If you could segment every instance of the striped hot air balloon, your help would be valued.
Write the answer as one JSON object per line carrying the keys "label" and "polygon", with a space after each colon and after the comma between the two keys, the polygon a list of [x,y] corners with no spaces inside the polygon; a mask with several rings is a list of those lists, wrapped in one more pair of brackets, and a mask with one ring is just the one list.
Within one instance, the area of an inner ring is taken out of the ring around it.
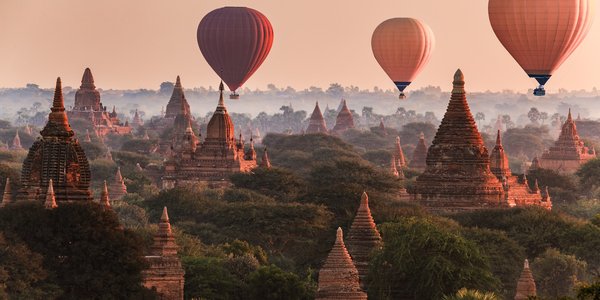
{"label": "striped hot air balloon", "polygon": [[404,90],[417,76],[429,61],[435,42],[433,33],[429,27],[421,21],[410,18],[392,18],[378,25],[373,33],[371,43],[373,53],[379,64],[396,85],[400,92],[400,100],[405,98]]}
{"label": "striped hot air balloon", "polygon": [[208,63],[227,85],[232,92],[231,98],[236,100],[240,96],[234,92],[247,81],[261,65],[269,53],[273,42],[273,29],[268,19],[259,11],[245,7],[224,7],[212,11],[203,18],[199,24],[197,32],[197,39],[200,50]]}
{"label": "striped hot air balloon", "polygon": [[544,86],[553,74],[581,43],[589,30],[593,17],[593,0],[489,0],[488,9],[490,23],[496,35],[502,44],[530,77],[536,79],[540,85],[534,91],[534,95],[541,96],[545,95]]}

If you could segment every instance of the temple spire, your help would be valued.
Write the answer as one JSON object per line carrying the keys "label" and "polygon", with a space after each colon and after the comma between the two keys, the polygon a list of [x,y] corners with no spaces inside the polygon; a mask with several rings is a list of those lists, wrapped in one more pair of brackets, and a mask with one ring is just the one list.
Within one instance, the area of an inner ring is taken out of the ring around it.
{"label": "temple spire", "polygon": [[42,137],[71,137],[75,134],[70,127],[66,113],[65,114],[64,100],[62,92],[62,86],[60,77],[58,77],[56,82],[56,86],[54,95],[53,104],[51,108],[51,112],[49,115],[47,124],[41,132]]}
{"label": "temple spire", "polygon": [[271,167],[271,163],[268,155],[267,148],[265,147],[263,152],[262,159],[260,165],[260,167],[267,168],[265,169],[270,169]]}
{"label": "temple spire", "polygon": [[23,149],[20,138],[18,129],[17,129],[14,137],[13,140],[11,148],[15,150],[18,150]]}
{"label": "temple spire", "polygon": [[341,228],[338,228],[334,245],[319,272],[318,287],[317,293],[315,299],[354,299],[367,300],[367,295],[360,286],[359,279],[359,274],[345,246],[343,238],[343,232]]}
{"label": "temple spire", "polygon": [[225,107],[224,102],[223,94],[224,88],[223,82],[221,80],[219,87],[220,94],[219,98],[218,107]]}
{"label": "temple spire", "polygon": [[109,208],[111,207],[109,196],[108,188],[106,180],[104,180],[103,191],[102,189],[100,203],[103,207]]}
{"label": "temple spire", "polygon": [[327,128],[325,120],[319,106],[318,100],[315,105],[315,107],[312,113],[310,118],[308,128],[307,126],[306,132],[307,134],[322,133],[327,133]]}
{"label": "temple spire", "polygon": [[526,300],[531,298],[529,297],[533,297],[537,296],[536,285],[534,280],[533,275],[530,269],[528,260],[526,258],[524,262],[524,267],[517,284],[516,294],[514,300]]}
{"label": "temple spire", "polygon": [[400,137],[398,135],[396,138],[395,146],[395,150],[394,157],[396,161],[396,164],[398,168],[401,168],[406,166],[406,161],[401,145]]}
{"label": "temple spire", "polygon": [[396,160],[394,156],[392,156],[391,161],[391,174],[396,177],[399,177],[399,173],[397,167]]}
{"label": "temple spire", "polygon": [[496,146],[502,146],[501,133],[499,129],[497,132],[496,142]]}
{"label": "temple spire", "polygon": [[81,88],[94,89],[96,88],[94,83],[94,79],[92,74],[90,68],[86,68],[83,75],[81,83]]}
{"label": "temple spire", "polygon": [[48,187],[44,204],[45,208],[50,209],[56,208],[57,206],[54,190],[53,185],[53,181],[51,178],[48,183]]}
{"label": "temple spire", "polygon": [[567,122],[569,122],[569,123],[573,122],[571,110],[571,109],[570,107],[568,111]]}
{"label": "temple spire", "polygon": [[158,256],[176,256],[177,254],[178,246],[176,245],[174,235],[173,235],[169,219],[168,212],[166,207],[164,207],[163,210],[158,227],[158,230],[154,237],[154,243],[151,248],[151,254]]}
{"label": "temple spire", "polygon": [[4,207],[12,202],[12,194],[10,184],[10,179],[8,176],[6,179],[6,183],[4,189],[2,200],[1,204],[0,202],[0,207]]}

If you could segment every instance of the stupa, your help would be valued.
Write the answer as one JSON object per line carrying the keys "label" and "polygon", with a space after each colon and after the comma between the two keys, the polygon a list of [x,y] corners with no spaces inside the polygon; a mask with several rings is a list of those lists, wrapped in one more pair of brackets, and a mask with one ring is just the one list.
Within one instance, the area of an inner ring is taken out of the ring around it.
{"label": "stupa", "polygon": [[359,274],[344,244],[342,228],[338,228],[335,243],[319,272],[317,295],[315,299],[322,300],[367,300],[367,295],[360,286],[359,279]]}
{"label": "stupa", "polygon": [[8,205],[12,202],[12,190],[10,184],[10,178],[8,177],[6,178],[6,182],[5,184],[2,198],[2,202],[0,203],[0,207],[4,207]]}
{"label": "stupa", "polygon": [[190,107],[187,101],[181,82],[180,76],[177,76],[173,91],[170,99],[167,105],[165,114],[163,118],[169,118],[174,119],[180,112],[182,105],[186,111],[190,114]]}
{"label": "stupa", "polygon": [[[216,109],[207,126],[207,130],[205,140],[196,142],[196,137],[193,132],[191,126],[177,126],[176,136],[180,134],[183,138],[180,146],[173,146],[171,157],[164,164],[165,168],[162,181],[163,188],[172,188],[178,185],[199,182],[204,182],[213,187],[228,185],[228,175],[237,172],[247,172],[256,167],[256,159],[247,157],[245,151],[245,143],[241,137],[236,141],[234,134],[234,126],[225,106],[223,96],[224,85],[220,84],[220,98]],[[182,118],[182,124],[188,123],[188,119]]]}
{"label": "stupa", "polygon": [[527,258],[524,263],[524,268],[522,272],[518,281],[517,286],[516,294],[514,300],[526,300],[531,298],[529,297],[533,297],[537,296],[536,285],[534,280],[533,275],[529,267],[529,263]]}
{"label": "stupa", "polygon": [[393,157],[395,161],[396,166],[399,168],[403,168],[407,166],[405,157],[401,145],[400,138],[398,135],[396,138],[395,146],[393,154]]}
{"label": "stupa", "polygon": [[127,188],[126,186],[120,170],[120,167],[117,167],[117,171],[116,171],[114,180],[113,180],[109,186],[110,196],[111,194],[111,200],[115,201],[117,200],[121,200],[126,194],[127,196]]}
{"label": "stupa", "polygon": [[369,269],[369,258],[372,251],[382,246],[382,240],[371,214],[368,201],[368,196],[366,192],[362,193],[360,205],[357,211],[347,236],[346,240],[349,253],[359,274],[361,287],[366,290],[366,280]]}
{"label": "stupa", "polygon": [[319,106],[318,102],[316,102],[316,104],[312,114],[309,121],[309,124],[305,132],[307,134],[311,134],[320,133],[327,134],[328,132],[325,120]]}
{"label": "stupa", "polygon": [[408,165],[409,168],[416,170],[421,172],[425,170],[427,163],[426,161],[427,157],[428,149],[426,145],[424,133],[421,132],[419,136],[419,140],[413,152],[412,157]]}
{"label": "stupa", "polygon": [[335,125],[332,130],[332,134],[340,134],[347,130],[355,127],[354,120],[351,112],[347,106],[346,100],[342,98],[341,108],[337,116]]}
{"label": "stupa", "polygon": [[12,149],[10,150],[22,150],[23,148],[21,144],[21,142],[18,130],[17,130],[13,139],[12,144],[10,148]]}
{"label": "stupa", "polygon": [[263,153],[261,161],[259,166],[263,168],[269,169],[272,167],[268,154],[267,149],[265,146]]}
{"label": "stupa", "polygon": [[100,94],[95,85],[93,76],[90,69],[86,68],[83,75],[80,88],[76,91],[74,106],[67,114],[69,118],[77,118],[87,120],[93,124],[96,132],[100,135],[103,136],[109,133],[122,134],[127,134],[131,133],[131,127],[122,124],[118,117],[114,105],[112,112],[107,111],[107,107],[102,105]]}
{"label": "stupa", "polygon": [[184,276],[185,272],[177,255],[178,251],[178,247],[175,242],[175,238],[172,232],[168,214],[166,206],[164,206],[157,233],[154,236],[154,241],[149,254],[145,258],[149,265],[148,269],[142,271],[143,284],[146,288],[151,289],[156,291],[160,299],[175,300],[184,299]]}
{"label": "stupa", "polygon": [[555,170],[562,173],[569,174],[575,173],[581,165],[592,159],[596,158],[596,154],[594,149],[589,149],[580,138],[578,134],[575,122],[572,118],[571,112],[569,109],[567,119],[563,125],[558,139],[550,149],[544,152],[539,159],[539,168]]}
{"label": "stupa", "polygon": [[65,110],[60,78],[58,78],[54,95],[53,105],[46,125],[41,132],[41,137],[36,140],[31,147],[28,154],[23,163],[21,178],[21,186],[17,199],[22,200],[29,200],[44,201],[49,182],[53,180],[53,187],[57,202],[84,201],[92,201],[92,196],[90,190],[90,170],[87,158],[78,140],[74,138],[75,133],[70,127]]}

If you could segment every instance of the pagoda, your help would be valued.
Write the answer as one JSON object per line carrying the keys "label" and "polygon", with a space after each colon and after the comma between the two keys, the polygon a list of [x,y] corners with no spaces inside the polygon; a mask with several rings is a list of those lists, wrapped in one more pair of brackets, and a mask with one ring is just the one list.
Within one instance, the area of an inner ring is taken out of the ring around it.
{"label": "pagoda", "polygon": [[103,184],[103,188],[101,192],[101,195],[99,203],[106,208],[110,208],[111,206],[108,188],[106,180],[105,180]]}
{"label": "pagoda", "polygon": [[419,140],[413,152],[411,161],[408,166],[410,168],[419,171],[424,171],[427,165],[426,161],[427,157],[428,149],[426,145],[424,133],[420,132]]}
{"label": "pagoda", "polygon": [[316,104],[312,114],[309,120],[309,124],[305,132],[307,134],[311,134],[320,133],[327,134],[328,132],[325,120],[319,106],[318,102],[316,102]]}
{"label": "pagoda", "polygon": [[178,247],[175,241],[175,238],[172,232],[166,207],[164,206],[157,233],[154,236],[154,242],[151,247],[149,255],[144,257],[149,265],[148,269],[142,271],[143,285],[147,288],[156,291],[160,299],[173,300],[177,300],[184,299],[184,275],[185,273],[178,255]]}
{"label": "pagoda", "polygon": [[382,239],[373,219],[371,213],[369,206],[367,192],[362,193],[360,205],[357,211],[349,231],[346,239],[348,247],[348,250],[359,274],[361,287],[366,290],[366,280],[369,269],[369,258],[372,251],[382,246]]}
{"label": "pagoda", "polygon": [[594,149],[589,149],[580,138],[578,134],[575,122],[572,118],[571,111],[569,110],[567,119],[563,125],[558,139],[552,147],[543,153],[539,160],[539,168],[555,170],[562,173],[569,174],[575,173],[581,165],[592,159],[596,158],[596,154]]}
{"label": "pagoda", "polygon": [[0,204],[0,208],[9,205],[12,201],[12,192],[10,184],[10,178],[8,177],[6,178],[6,182],[5,184],[2,198],[2,202]]}
{"label": "pagoda", "polygon": [[21,142],[18,130],[17,130],[13,139],[12,144],[10,148],[12,149],[10,150],[22,150],[23,148],[21,144]]}
{"label": "pagoda", "polygon": [[166,107],[166,111],[163,118],[171,119],[175,119],[180,112],[182,105],[189,114],[190,110],[190,107],[185,96],[183,88],[181,82],[180,76],[177,76],[173,91],[170,99]]}
{"label": "pagoda", "polygon": [[126,194],[127,196],[127,188],[124,182],[120,169],[120,167],[117,167],[117,169],[114,180],[113,180],[109,186],[109,189],[112,200],[121,200]]}
{"label": "pagoda", "polygon": [[536,285],[534,280],[533,275],[529,267],[529,263],[527,258],[524,263],[524,267],[517,284],[517,288],[514,300],[526,300],[531,298],[537,296]]}
{"label": "pagoda", "polygon": [[195,136],[188,118],[180,113],[180,119],[175,121],[175,131],[173,135],[179,142],[173,145],[170,158],[164,164],[165,168],[162,181],[163,188],[172,188],[178,185],[197,182],[206,182],[209,186],[218,187],[228,184],[228,176],[233,173],[240,172],[247,172],[256,167],[256,155],[246,155],[244,141],[241,136],[236,142],[234,135],[234,126],[225,106],[223,98],[224,85],[220,84],[220,98],[216,109],[207,126],[207,132],[204,141]]}
{"label": "pagoda", "polygon": [[332,134],[340,134],[347,130],[355,127],[354,120],[351,112],[347,106],[346,100],[342,98],[341,103],[341,108],[338,113],[335,125],[332,130]]}
{"label": "pagoda", "polygon": [[265,168],[267,169],[271,169],[272,166],[268,155],[267,149],[265,146],[263,153],[259,167]]}
{"label": "pagoda", "polygon": [[23,163],[21,178],[21,186],[17,198],[21,200],[27,200],[44,201],[50,180],[54,181],[53,188],[57,202],[86,201],[91,201],[92,197],[90,189],[90,170],[87,158],[78,140],[74,137],[75,133],[70,127],[65,110],[60,78],[58,78],[54,95],[53,105],[47,123],[41,132],[41,137],[36,140],[31,147],[28,154]]}
{"label": "pagoda", "polygon": [[513,176],[509,167],[507,156],[504,151],[499,132],[496,140],[496,144],[490,156],[484,144],[468,105],[464,87],[465,83],[463,73],[459,69],[454,76],[452,95],[445,115],[427,154],[425,171],[417,178],[412,196],[414,200],[434,212],[449,212],[493,208],[505,208],[517,206],[534,205],[551,208],[550,197],[538,188],[530,189],[526,179]]}
{"label": "pagoda", "polygon": [[367,300],[367,295],[361,287],[359,281],[359,274],[344,244],[342,228],[338,228],[335,243],[319,272],[318,287],[315,300]]}
{"label": "pagoda", "polygon": [[[393,159],[395,160],[396,167],[401,168],[403,168],[407,166],[405,158],[404,153],[401,146],[400,137],[398,136],[397,135],[396,139],[394,151],[393,155]],[[423,140],[423,144],[424,146],[424,142]]]}
{"label": "pagoda", "polygon": [[103,136],[109,133],[122,134],[127,134],[131,133],[131,128],[121,123],[118,117],[114,105],[112,112],[107,111],[107,107],[102,105],[100,94],[95,85],[93,76],[90,69],[86,68],[83,75],[80,88],[77,91],[75,95],[75,100],[73,108],[67,112],[68,117],[73,119],[76,118],[87,120],[93,124],[96,132],[100,135]]}
{"label": "pagoda", "polygon": [[137,128],[143,125],[143,121],[140,115],[139,114],[138,109],[135,109],[134,116],[132,122],[133,126]]}

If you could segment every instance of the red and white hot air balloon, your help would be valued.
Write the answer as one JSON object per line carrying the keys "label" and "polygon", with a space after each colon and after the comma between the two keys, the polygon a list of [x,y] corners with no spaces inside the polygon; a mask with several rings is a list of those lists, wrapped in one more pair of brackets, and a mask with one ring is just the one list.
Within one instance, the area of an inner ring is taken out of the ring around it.
{"label": "red and white hot air balloon", "polygon": [[371,43],[373,53],[379,64],[396,85],[400,92],[400,100],[406,97],[403,92],[407,86],[411,83],[422,70],[428,62],[435,44],[435,39],[433,33],[429,27],[421,21],[410,18],[391,18],[378,25],[373,33]]}
{"label": "red and white hot air balloon", "polygon": [[489,0],[488,9],[490,23],[496,35],[502,44],[530,77],[536,79],[540,86],[534,90],[534,95],[541,96],[545,95],[544,86],[551,76],[582,42],[588,32],[592,22],[594,11],[593,0]]}
{"label": "red and white hot air balloon", "polygon": [[268,19],[259,11],[245,7],[224,7],[212,11],[203,18],[199,24],[197,32],[197,39],[199,47],[204,57],[211,67],[222,79],[233,93],[230,98],[237,100],[240,96],[234,92],[248,80],[261,65],[269,53],[273,42],[273,29]]}

